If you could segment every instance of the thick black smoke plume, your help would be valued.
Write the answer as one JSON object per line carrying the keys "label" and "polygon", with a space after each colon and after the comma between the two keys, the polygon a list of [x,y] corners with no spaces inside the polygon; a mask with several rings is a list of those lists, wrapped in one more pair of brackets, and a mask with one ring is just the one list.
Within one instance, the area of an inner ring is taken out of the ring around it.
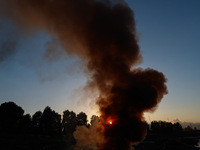
{"label": "thick black smoke plume", "polygon": [[[21,27],[24,31],[35,30],[45,30],[59,39],[61,44],[69,54],[77,55],[81,58],[87,61],[87,66],[90,72],[90,85],[95,85],[99,92],[99,97],[97,100],[100,112],[100,127],[99,134],[104,138],[103,142],[95,148],[99,150],[106,150],[110,149],[117,150],[129,150],[131,144],[143,140],[146,134],[146,128],[143,117],[144,111],[153,111],[161,100],[166,93],[167,95],[166,79],[162,73],[152,69],[131,69],[136,65],[141,62],[142,58],[140,52],[136,36],[135,24],[133,11],[129,7],[123,0],[117,2],[108,0],[103,1],[97,0],[0,0],[0,10],[1,14],[10,19]],[[108,124],[109,120],[113,124]]]}

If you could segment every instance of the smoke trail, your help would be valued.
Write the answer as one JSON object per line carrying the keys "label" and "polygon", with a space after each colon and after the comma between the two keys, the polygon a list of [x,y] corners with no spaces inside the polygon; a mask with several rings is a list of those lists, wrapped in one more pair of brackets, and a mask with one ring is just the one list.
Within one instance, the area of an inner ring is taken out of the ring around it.
{"label": "smoke trail", "polygon": [[[153,111],[166,93],[167,95],[166,79],[162,73],[152,69],[131,69],[136,65],[140,63],[142,59],[137,41],[133,11],[129,7],[123,0],[117,1],[106,0],[102,1],[96,0],[42,0],[38,1],[34,0],[1,0],[0,5],[0,13],[17,23],[24,31],[35,30],[45,30],[58,38],[63,47],[69,55],[77,55],[87,61],[87,66],[90,72],[88,76],[90,77],[90,81],[89,85],[95,86],[99,91],[99,95],[97,102],[101,114],[99,126],[105,141],[98,146],[99,150],[111,149],[118,150],[129,150],[131,144],[138,142],[144,139],[146,132],[146,128],[143,117],[144,111]],[[113,124],[108,124],[109,120]]]}

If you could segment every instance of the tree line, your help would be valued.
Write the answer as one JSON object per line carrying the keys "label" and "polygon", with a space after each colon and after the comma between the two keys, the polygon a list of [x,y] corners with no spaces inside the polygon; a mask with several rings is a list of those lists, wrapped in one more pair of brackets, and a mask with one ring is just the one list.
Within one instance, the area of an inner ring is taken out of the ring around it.
{"label": "tree line", "polygon": [[[23,133],[29,133],[47,135],[68,135],[68,136],[72,135],[76,128],[76,126],[81,126],[83,125],[88,127],[91,125],[89,124],[88,123],[87,116],[84,112],[80,112],[79,115],[72,111],[66,110],[63,113],[63,117],[58,113],[53,110],[48,106],[43,111],[38,111],[33,114],[32,116],[29,114],[24,114],[24,110],[13,102],[5,102],[0,105],[0,133],[12,134]],[[91,124],[95,122],[93,121],[99,117],[95,116],[95,115],[91,117]]]}
{"label": "tree line", "polygon": [[[5,102],[0,105],[0,133],[8,133],[12,134],[19,133],[29,133],[47,135],[62,135],[69,136],[73,137],[73,133],[75,130],[77,126],[83,126],[90,127],[98,118],[98,116],[94,115],[91,118],[90,124],[88,123],[87,116],[84,112],[79,112],[81,113],[77,114],[75,112],[67,110],[63,111],[63,115],[62,116],[58,113],[53,110],[48,106],[43,111],[38,111],[33,114],[32,116],[29,114],[24,114],[24,110],[13,102]],[[147,128],[148,132],[157,133],[167,134],[174,133],[180,133],[183,131],[189,131],[193,130],[189,125],[188,127],[183,129],[180,123],[174,123],[162,121],[152,121],[151,124],[147,124]]]}
{"label": "tree line", "polygon": [[[87,116],[83,111],[77,114],[75,112],[67,110],[63,111],[62,116],[58,113],[50,108],[49,106],[45,107],[43,111],[39,111],[35,112],[32,116],[29,114],[24,114],[24,110],[13,102],[5,102],[0,105],[0,149],[12,149],[47,150],[51,150],[58,149],[56,150],[72,149],[76,142],[73,136],[74,131],[75,131],[77,126],[85,126],[89,128],[99,119],[97,115],[92,115],[90,123],[88,123]],[[199,137],[199,132],[189,126],[183,129],[180,123],[174,123],[162,121],[152,121],[150,124],[146,123],[147,127],[147,133],[145,141],[141,144],[135,147],[136,150],[144,149],[149,146],[156,148],[168,145],[168,146],[172,143],[181,147],[181,143],[189,145],[190,147],[194,147],[198,141],[196,137]]]}

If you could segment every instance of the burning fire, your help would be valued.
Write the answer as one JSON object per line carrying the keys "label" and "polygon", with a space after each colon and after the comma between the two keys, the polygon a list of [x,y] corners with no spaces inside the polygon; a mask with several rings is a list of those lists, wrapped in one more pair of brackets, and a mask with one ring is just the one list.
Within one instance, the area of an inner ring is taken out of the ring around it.
{"label": "burning fire", "polygon": [[118,119],[117,118],[116,116],[109,116],[105,121],[106,124],[108,125],[112,125],[116,124]]}
{"label": "burning fire", "polygon": [[114,122],[116,125],[117,119],[113,118],[109,118],[108,120],[107,118],[106,124],[109,125],[114,125]]}

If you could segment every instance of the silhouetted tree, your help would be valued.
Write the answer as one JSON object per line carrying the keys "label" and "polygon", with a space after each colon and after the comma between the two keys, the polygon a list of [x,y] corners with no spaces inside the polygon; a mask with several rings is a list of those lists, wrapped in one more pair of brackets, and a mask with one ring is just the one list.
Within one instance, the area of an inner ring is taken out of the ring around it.
{"label": "silhouetted tree", "polygon": [[19,127],[20,121],[24,113],[24,111],[21,107],[17,105],[13,102],[6,102],[0,105],[0,130],[1,132],[10,133],[17,132],[17,130]]}
{"label": "silhouetted tree", "polygon": [[38,111],[34,113],[32,117],[32,129],[34,133],[41,133],[42,131],[40,121],[42,116],[42,112],[40,111]]}
{"label": "silhouetted tree", "polygon": [[183,130],[181,124],[177,122],[177,124],[176,122],[173,126],[174,132],[179,133],[181,133]]}
{"label": "silhouetted tree", "polygon": [[158,121],[152,121],[151,124],[151,131],[154,132],[160,132],[160,126]]}
{"label": "silhouetted tree", "polygon": [[173,126],[171,122],[159,121],[162,134],[163,133],[168,133],[168,134],[173,132]]}
{"label": "silhouetted tree", "polygon": [[76,142],[75,138],[74,140],[73,132],[75,131],[77,123],[76,118],[76,113],[72,111],[66,110],[63,113],[63,118],[62,122],[63,130],[63,134],[65,135],[65,139],[69,146],[70,145],[74,145]]}
{"label": "silhouetted tree", "polygon": [[80,126],[84,125],[87,126],[87,116],[84,112],[80,112],[77,116],[76,118],[77,122],[77,125]]}
{"label": "silhouetted tree", "polygon": [[42,129],[43,134],[60,134],[61,132],[62,127],[61,126],[61,115],[60,115],[51,109],[51,108],[47,106],[44,110],[41,117],[40,121],[40,125]]}
{"label": "silhouetted tree", "polygon": [[188,125],[185,129],[184,127],[184,131],[189,132],[189,131],[193,131],[193,128],[192,127]]}
{"label": "silhouetted tree", "polygon": [[20,121],[20,132],[25,133],[29,133],[31,130],[31,118],[30,114],[27,114],[23,116],[22,117]]}
{"label": "silhouetted tree", "polygon": [[61,136],[62,130],[62,124],[61,115],[56,112],[54,112],[54,120],[55,118],[54,122],[55,132],[56,134],[60,134]]}
{"label": "silhouetted tree", "polygon": [[99,117],[95,115],[92,115],[90,122],[91,125],[95,125],[94,124],[99,121]]}
{"label": "silhouetted tree", "polygon": [[73,133],[75,131],[76,125],[76,113],[72,111],[66,110],[63,112],[63,121],[62,119],[63,132],[64,134]]}
{"label": "silhouetted tree", "polygon": [[151,131],[157,133],[166,133],[164,134],[178,133],[182,132],[182,126],[178,123],[176,123],[172,124],[171,122],[159,121],[152,121],[151,124]]}

